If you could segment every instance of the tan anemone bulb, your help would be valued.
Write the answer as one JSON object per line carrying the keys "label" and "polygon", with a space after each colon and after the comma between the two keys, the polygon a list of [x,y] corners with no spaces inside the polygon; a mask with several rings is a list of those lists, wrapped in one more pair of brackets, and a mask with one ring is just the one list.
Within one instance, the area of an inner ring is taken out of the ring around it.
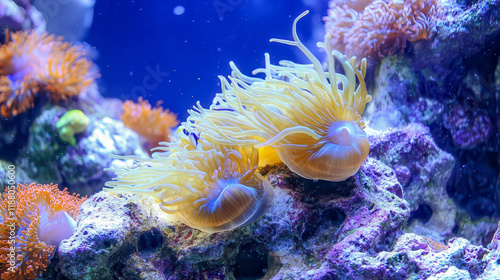
{"label": "tan anemone bulb", "polygon": [[168,143],[156,148],[151,159],[142,159],[139,167],[128,169],[119,169],[113,170],[118,176],[115,180],[106,183],[107,191],[114,194],[131,193],[140,196],[149,196],[159,203],[160,208],[167,213],[173,215],[181,222],[191,227],[210,233],[231,230],[238,227],[248,225],[263,216],[274,201],[274,192],[271,184],[256,171],[258,164],[258,150],[251,147],[228,146],[210,142],[203,138],[198,137],[196,132],[187,132],[188,128],[181,126],[178,130],[179,141],[172,143]]}

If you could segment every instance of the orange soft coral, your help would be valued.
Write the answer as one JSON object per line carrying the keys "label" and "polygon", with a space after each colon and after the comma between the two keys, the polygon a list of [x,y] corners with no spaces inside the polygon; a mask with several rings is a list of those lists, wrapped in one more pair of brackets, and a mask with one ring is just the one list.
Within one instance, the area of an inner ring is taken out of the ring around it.
{"label": "orange soft coral", "polygon": [[170,142],[169,137],[171,133],[171,129],[179,124],[175,114],[171,113],[168,109],[164,109],[160,106],[161,102],[157,103],[156,108],[152,108],[148,101],[141,98],[140,97],[137,104],[129,100],[123,103],[123,112],[121,118],[125,126],[133,130],[148,141],[150,148],[158,147],[160,142]]}
{"label": "orange soft coral", "polygon": [[[34,279],[45,270],[54,251],[62,239],[70,238],[76,224],[75,220],[79,213],[79,207],[87,198],[81,198],[77,195],[70,195],[66,190],[60,191],[56,185],[43,185],[34,183],[28,184],[18,184],[16,189],[7,188],[3,195],[3,199],[0,203],[0,216],[2,221],[0,225],[0,267],[1,279]],[[17,203],[12,204],[13,200]]]}
{"label": "orange soft coral", "polygon": [[363,0],[348,2],[340,0],[334,0],[329,5],[328,16],[324,18],[326,30],[326,38],[334,49],[342,50],[346,54],[361,57],[377,56],[382,57],[405,49],[407,40],[412,42],[431,38],[437,32],[436,23],[443,13],[435,0],[378,0],[371,2]]}
{"label": "orange soft coral", "polygon": [[11,117],[23,112],[34,106],[35,95],[39,92],[47,92],[53,101],[60,101],[77,95],[84,90],[98,77],[98,73],[92,70],[92,63],[83,57],[83,51],[80,47],[74,46],[67,42],[63,42],[61,38],[45,33],[40,35],[35,32],[24,31],[12,33],[7,32],[6,43],[0,47],[0,114],[4,117]]}
{"label": "orange soft coral", "polygon": [[90,86],[93,81],[97,76],[97,72],[91,72],[92,62],[82,58],[82,51],[72,46],[72,50],[68,52],[63,52],[59,55],[49,59],[47,64],[41,65],[38,74],[38,79],[43,86],[44,89],[49,93],[52,100],[56,102],[79,95],[84,89]]}

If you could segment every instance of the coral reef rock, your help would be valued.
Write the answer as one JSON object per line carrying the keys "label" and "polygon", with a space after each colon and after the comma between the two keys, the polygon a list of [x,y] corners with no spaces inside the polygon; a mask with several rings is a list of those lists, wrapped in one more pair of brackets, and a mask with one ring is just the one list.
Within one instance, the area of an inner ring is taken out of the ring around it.
{"label": "coral reef rock", "polygon": [[371,146],[370,155],[380,160],[395,169],[399,179],[404,185],[404,197],[409,203],[416,219],[412,219],[409,225],[409,231],[425,235],[441,242],[451,235],[456,222],[457,207],[447,193],[446,186],[453,170],[455,160],[451,155],[441,150],[434,142],[428,128],[418,123],[413,123],[408,126],[380,131],[369,131]]}
{"label": "coral reef rock", "polygon": [[357,275],[356,268],[362,259],[371,259],[374,253],[387,250],[401,232],[410,213],[409,205],[402,197],[402,189],[393,170],[377,160],[369,158],[356,175],[343,182],[336,183],[303,179],[291,172],[282,164],[264,168],[260,171],[266,174],[276,189],[276,201],[268,213],[261,219],[250,225],[230,231],[212,234],[205,233],[180,224],[176,225],[168,221],[168,215],[160,210],[156,203],[146,199],[128,202],[124,199],[101,191],[89,198],[82,206],[77,229],[72,237],[62,242],[59,248],[60,273],[70,279],[106,279],[113,276],[128,279],[189,279],[202,276],[208,279],[230,279],[242,277],[284,279],[332,279],[330,275]]}
{"label": "coral reef rock", "polygon": [[[207,279],[414,279],[498,279],[500,254],[499,247],[500,234],[497,230],[489,247],[474,245],[462,238],[452,238],[444,244],[427,237],[402,231],[410,214],[410,206],[403,198],[403,188],[398,181],[396,172],[380,161],[369,157],[357,174],[343,182],[312,181],[301,178],[291,172],[282,164],[264,167],[259,170],[268,177],[276,190],[276,201],[268,213],[255,223],[231,231],[209,234],[169,221],[169,216],[158,208],[157,203],[148,199],[127,201],[126,197],[118,197],[105,192],[98,192],[83,203],[75,235],[62,242],[58,250],[59,262],[52,270],[69,279],[108,279],[114,277],[126,279],[193,279],[200,277]],[[411,125],[407,130],[425,132],[423,126]],[[448,157],[446,153],[434,151],[434,159]],[[427,138],[427,133],[413,133]],[[454,161],[442,161],[446,166]],[[414,167],[409,166],[410,173],[415,171]],[[418,153],[416,146],[412,152]]]}
{"label": "coral reef rock", "polygon": [[28,1],[0,0],[0,26],[4,29],[8,28],[11,31],[25,30],[29,29],[33,29],[40,33],[46,30],[46,23],[44,19],[42,14]]}
{"label": "coral reef rock", "polygon": [[454,0],[447,0],[441,4],[447,7],[446,18],[438,22],[437,27],[439,31],[432,40],[415,42],[414,47],[416,56],[415,60],[428,65],[439,65],[442,67],[446,67],[452,64],[459,64],[463,59],[471,56],[481,51],[485,44],[500,28],[500,9],[498,9],[498,1],[494,0],[470,1],[471,5],[460,5]]}
{"label": "coral reef rock", "polygon": [[43,110],[39,117],[35,119],[30,129],[29,141],[16,161],[17,165],[26,170],[27,175],[38,182],[51,182],[68,188],[70,192],[75,192],[83,195],[92,194],[101,189],[104,183],[112,178],[113,173],[103,171],[103,168],[116,167],[126,164],[132,164],[132,160],[126,161],[109,157],[109,155],[135,155],[141,157],[148,155],[142,150],[137,134],[125,128],[121,122],[98,114],[89,115],[89,124],[84,132],[75,135],[77,140],[76,145],[72,146],[59,139],[56,127],[56,121],[68,110],[61,107],[56,106],[49,109]]}
{"label": "coral reef rock", "polygon": [[[378,159],[393,168],[399,181],[404,189],[404,198],[409,202],[412,213],[406,231],[423,235],[440,242],[444,242],[452,237],[465,237],[473,244],[486,246],[497,227],[493,218],[484,218],[474,221],[466,211],[460,209],[448,194],[447,186],[454,170],[455,160],[452,155],[442,150],[435,144],[428,128],[418,123],[412,123],[405,127],[388,129],[381,131],[368,130],[371,147],[370,156]],[[484,233],[478,236],[478,232]]]}
{"label": "coral reef rock", "polygon": [[371,91],[373,99],[372,102],[368,103],[366,111],[372,128],[381,129],[404,126],[411,122],[416,122],[429,123],[435,120],[439,113],[443,111],[443,105],[435,100],[426,96],[425,91],[420,82],[421,78],[413,69],[408,60],[402,56],[389,56],[382,60],[376,71],[376,83]]}

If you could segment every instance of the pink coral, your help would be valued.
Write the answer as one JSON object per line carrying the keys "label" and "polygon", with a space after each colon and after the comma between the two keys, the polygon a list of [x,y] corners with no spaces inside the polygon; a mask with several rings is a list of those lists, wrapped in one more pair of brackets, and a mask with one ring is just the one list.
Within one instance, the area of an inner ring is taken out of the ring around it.
{"label": "pink coral", "polygon": [[334,0],[329,3],[328,16],[324,17],[326,32],[326,39],[331,45],[333,49],[338,49],[346,54],[361,57],[377,56],[381,57],[405,50],[407,40],[411,42],[432,38],[437,31],[437,20],[443,15],[437,4],[436,0],[377,0],[372,2],[364,0],[352,1]]}

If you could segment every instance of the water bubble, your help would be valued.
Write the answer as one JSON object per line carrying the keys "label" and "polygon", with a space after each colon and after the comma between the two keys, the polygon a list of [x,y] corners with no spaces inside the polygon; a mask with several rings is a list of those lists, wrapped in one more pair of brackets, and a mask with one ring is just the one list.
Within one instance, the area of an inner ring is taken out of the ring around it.
{"label": "water bubble", "polygon": [[185,8],[182,6],[176,6],[173,11],[175,15],[181,15],[185,12]]}

